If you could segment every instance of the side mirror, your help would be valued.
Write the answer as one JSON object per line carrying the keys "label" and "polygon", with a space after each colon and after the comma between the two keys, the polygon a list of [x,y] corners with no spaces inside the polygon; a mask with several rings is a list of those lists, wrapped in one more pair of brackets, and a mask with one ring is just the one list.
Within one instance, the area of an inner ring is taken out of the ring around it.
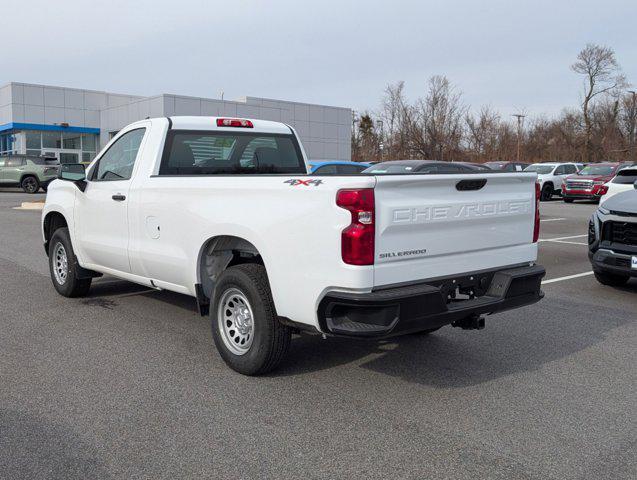
{"label": "side mirror", "polygon": [[85,191],[86,187],[86,179],[85,164],[61,164],[58,175],[58,179],[66,181],[70,181],[74,183],[81,191]]}

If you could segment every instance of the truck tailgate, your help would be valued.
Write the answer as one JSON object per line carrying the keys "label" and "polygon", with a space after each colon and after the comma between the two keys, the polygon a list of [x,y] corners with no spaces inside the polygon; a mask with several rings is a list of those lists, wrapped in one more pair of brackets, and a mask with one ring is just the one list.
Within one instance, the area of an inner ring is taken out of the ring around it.
{"label": "truck tailgate", "polygon": [[375,188],[376,227],[374,284],[378,286],[443,277],[535,261],[537,254],[537,244],[532,243],[535,212],[535,173],[496,173],[492,174],[450,175],[394,175],[378,176]]}

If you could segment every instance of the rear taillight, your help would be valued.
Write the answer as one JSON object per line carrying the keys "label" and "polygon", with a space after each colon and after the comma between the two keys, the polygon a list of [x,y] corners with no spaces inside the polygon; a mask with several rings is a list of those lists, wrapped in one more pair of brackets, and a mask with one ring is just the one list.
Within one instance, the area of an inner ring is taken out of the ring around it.
{"label": "rear taillight", "polygon": [[346,264],[355,265],[374,265],[375,239],[375,229],[374,225],[375,211],[374,189],[347,189],[337,191],[336,204],[340,207],[346,209],[351,212],[351,224],[341,232],[341,241],[342,259]]}
{"label": "rear taillight", "polygon": [[601,185],[603,186],[599,187],[598,192],[599,195],[604,195],[608,192],[609,188],[607,185]]}
{"label": "rear taillight", "polygon": [[218,118],[216,121],[218,127],[228,127],[249,128],[253,128],[253,123],[249,120],[244,119],[226,118]]}
{"label": "rear taillight", "polygon": [[533,239],[533,243],[537,242],[539,238],[540,228],[540,214],[539,210],[541,190],[540,183],[536,181],[535,186],[535,213],[534,226]]}

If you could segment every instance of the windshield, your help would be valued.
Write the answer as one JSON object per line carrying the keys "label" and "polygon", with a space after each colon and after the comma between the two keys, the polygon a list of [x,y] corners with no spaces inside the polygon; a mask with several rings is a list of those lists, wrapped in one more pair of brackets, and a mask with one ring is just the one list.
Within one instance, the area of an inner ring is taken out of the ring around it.
{"label": "windshield", "polygon": [[528,167],[523,171],[530,172],[535,172],[542,175],[549,174],[553,171],[555,167],[554,165],[549,165],[535,164]]}
{"label": "windshield", "polygon": [[615,170],[615,166],[605,165],[591,165],[584,168],[577,173],[577,175],[596,175],[605,176],[612,175]]}

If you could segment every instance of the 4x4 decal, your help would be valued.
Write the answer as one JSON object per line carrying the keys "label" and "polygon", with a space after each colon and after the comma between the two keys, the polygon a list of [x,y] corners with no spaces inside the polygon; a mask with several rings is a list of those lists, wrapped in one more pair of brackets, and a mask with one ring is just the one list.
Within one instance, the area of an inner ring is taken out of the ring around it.
{"label": "4x4 decal", "polygon": [[300,186],[298,185],[307,186],[311,186],[309,185],[317,186],[323,184],[323,181],[319,179],[310,179],[306,180],[298,179],[290,179],[283,182],[291,185],[289,186]]}

